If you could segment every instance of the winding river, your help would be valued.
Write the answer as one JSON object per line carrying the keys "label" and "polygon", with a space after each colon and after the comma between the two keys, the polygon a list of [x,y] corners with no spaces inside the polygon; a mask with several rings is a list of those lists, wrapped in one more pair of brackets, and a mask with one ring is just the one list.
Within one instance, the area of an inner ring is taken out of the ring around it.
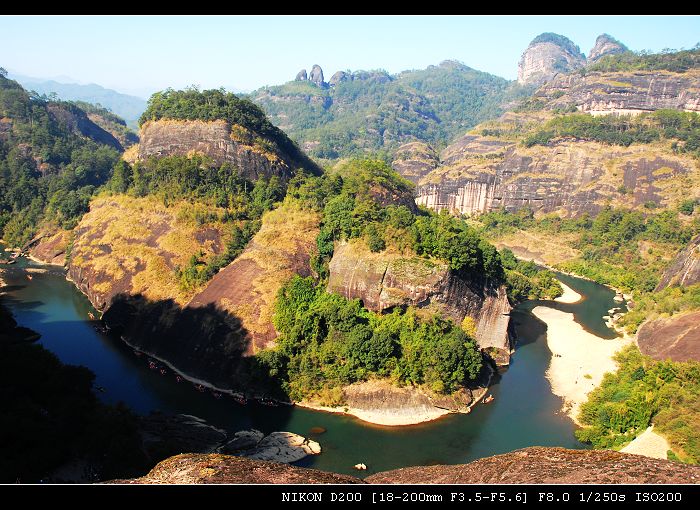
{"label": "winding river", "polygon": [[[105,389],[98,395],[108,403],[123,401],[137,413],[146,414],[153,410],[196,415],[219,427],[231,431],[254,428],[267,432],[287,430],[316,439],[322,444],[323,454],[301,460],[298,465],[357,475],[352,466],[360,461],[369,467],[362,475],[412,465],[455,464],[528,446],[560,446],[570,448],[585,448],[574,437],[575,424],[560,411],[561,399],[553,394],[545,375],[551,356],[546,344],[546,326],[529,312],[536,305],[550,306],[574,314],[575,320],[592,333],[605,338],[616,336],[601,319],[613,305],[614,292],[601,285],[565,275],[557,276],[585,298],[577,304],[526,301],[511,313],[517,335],[517,347],[510,367],[497,376],[491,391],[496,400],[486,405],[478,404],[469,415],[453,414],[433,422],[408,427],[386,427],[370,425],[352,417],[314,411],[296,407],[267,407],[256,404],[240,405],[226,396],[216,400],[210,392],[200,393],[189,382],[178,382],[170,371],[165,375],[150,369],[145,357],[138,357],[119,339],[100,333],[88,317],[89,313],[97,314],[88,301],[66,278],[63,270],[53,266],[42,266],[22,258],[17,264],[5,266],[3,278],[6,282],[4,301],[20,324],[41,333],[40,343],[66,363],[86,366],[96,374],[96,385]],[[326,432],[316,436],[309,431],[313,427],[324,427]]]}

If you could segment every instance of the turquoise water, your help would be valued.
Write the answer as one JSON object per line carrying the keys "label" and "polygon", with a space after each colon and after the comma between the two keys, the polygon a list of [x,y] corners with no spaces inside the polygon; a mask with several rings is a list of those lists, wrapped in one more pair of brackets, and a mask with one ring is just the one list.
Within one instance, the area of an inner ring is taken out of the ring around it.
{"label": "turquoise water", "polygon": [[[369,467],[363,475],[400,467],[442,463],[455,464],[528,446],[561,446],[569,448],[584,448],[573,436],[574,424],[560,412],[561,399],[553,395],[545,374],[551,356],[546,346],[546,327],[529,312],[536,305],[550,306],[574,314],[576,320],[591,332],[610,339],[616,335],[604,325],[602,318],[615,305],[612,291],[598,284],[560,274],[564,282],[586,298],[580,303],[527,302],[517,307],[512,314],[518,341],[511,366],[497,376],[492,391],[495,401],[487,405],[477,405],[469,415],[454,414],[426,424],[402,427],[386,427],[370,425],[351,417],[291,407],[270,407],[254,404],[242,406],[227,397],[216,399],[209,393],[199,393],[189,382],[177,382],[172,371],[163,376],[156,370],[150,370],[146,359],[135,355],[132,350],[117,338],[100,333],[88,316],[89,312],[96,314],[89,302],[65,277],[63,270],[21,260],[17,265],[6,266],[3,277],[8,285],[3,301],[9,306],[19,324],[41,333],[39,342],[66,363],[86,366],[96,374],[96,384],[106,391],[97,394],[106,402],[124,401],[137,413],[146,414],[153,410],[198,415],[214,425],[233,431],[254,427],[265,432],[286,430],[312,437],[321,443],[323,454],[302,460],[299,465],[343,473],[358,474],[351,466],[362,461]],[[33,273],[30,281],[25,268],[47,269],[42,273]],[[310,433],[311,427],[324,427],[326,432],[316,436]]]}

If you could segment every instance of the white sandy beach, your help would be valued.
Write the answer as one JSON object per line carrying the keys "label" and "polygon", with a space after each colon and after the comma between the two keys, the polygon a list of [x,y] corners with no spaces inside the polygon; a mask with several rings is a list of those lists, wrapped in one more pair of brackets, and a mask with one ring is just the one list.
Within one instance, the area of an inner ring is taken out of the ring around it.
{"label": "white sandy beach", "polygon": [[412,407],[400,409],[401,408],[372,410],[347,407],[326,407],[305,402],[297,402],[296,405],[315,410],[350,415],[354,416],[363,421],[377,425],[390,426],[401,426],[417,424],[435,420],[447,414],[450,414],[450,411],[433,407],[418,408]]}
{"label": "white sandy beach", "polygon": [[538,305],[532,312],[536,317],[547,324],[547,344],[553,356],[546,375],[552,386],[552,392],[564,399],[563,410],[578,424],[577,417],[581,404],[587,400],[588,393],[600,384],[605,373],[616,371],[616,365],[611,356],[632,340],[619,338],[608,340],[602,339],[588,332],[574,320],[573,314]]}
{"label": "white sandy beach", "polygon": [[576,303],[580,301],[582,297],[581,295],[565,284],[559,280],[560,285],[562,286],[563,292],[562,296],[555,298],[554,302],[555,301],[563,303]]}
{"label": "white sandy beach", "polygon": [[667,440],[663,437],[653,431],[653,425],[646,429],[646,430],[620,451],[624,453],[628,453],[661,459],[667,459],[667,452],[671,449]]}

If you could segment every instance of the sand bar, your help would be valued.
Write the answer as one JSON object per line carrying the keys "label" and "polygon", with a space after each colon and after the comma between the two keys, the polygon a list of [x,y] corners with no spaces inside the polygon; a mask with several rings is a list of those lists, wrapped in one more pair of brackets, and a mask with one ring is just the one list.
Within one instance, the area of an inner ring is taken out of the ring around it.
{"label": "sand bar", "polygon": [[428,408],[380,409],[376,410],[360,409],[348,407],[328,407],[317,405],[305,401],[296,403],[298,406],[320,411],[351,415],[363,421],[377,425],[390,426],[401,426],[417,424],[435,420],[451,412],[447,410],[434,407]]}
{"label": "sand bar", "polygon": [[614,371],[618,368],[612,357],[619,350],[630,343],[631,339],[603,339],[584,330],[582,326],[575,322],[573,314],[567,313],[548,307],[538,306],[531,311],[536,317],[547,324],[547,344],[553,355],[546,375],[552,386],[553,393],[564,399],[563,409],[571,419],[578,423],[576,418],[580,407],[587,399],[587,394],[600,384],[605,373]]}
{"label": "sand bar", "polygon": [[571,288],[559,280],[560,285],[562,286],[563,292],[562,296],[555,298],[555,301],[563,303],[575,303],[579,302],[582,298],[582,296]]}

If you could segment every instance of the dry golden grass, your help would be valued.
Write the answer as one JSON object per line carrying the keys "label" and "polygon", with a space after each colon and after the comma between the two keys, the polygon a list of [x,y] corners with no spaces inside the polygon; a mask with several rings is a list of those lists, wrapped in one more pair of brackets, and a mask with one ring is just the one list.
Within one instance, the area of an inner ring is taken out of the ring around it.
{"label": "dry golden grass", "polygon": [[315,240],[319,231],[320,215],[314,212],[303,210],[296,205],[286,201],[278,208],[263,215],[261,230],[255,235],[250,245],[239,258],[240,261],[251,260],[261,268],[251,282],[255,295],[254,301],[259,311],[257,315],[252,310],[236,310],[242,318],[246,328],[253,330],[267,328],[271,321],[274,303],[277,293],[282,284],[296,272],[293,263],[294,255],[299,251],[309,252],[315,245]]}
{"label": "dry golden grass", "polygon": [[[156,300],[173,298],[180,303],[185,303],[198,289],[183,293],[174,275],[174,266],[187,264],[191,256],[203,251],[205,260],[215,254],[212,241],[199,243],[195,236],[200,227],[193,222],[180,221],[182,209],[194,207],[184,202],[167,207],[159,200],[153,197],[135,198],[123,195],[115,196],[103,196],[93,199],[90,212],[85,215],[78,228],[83,234],[77,237],[74,244],[72,255],[74,265],[90,269],[107,277],[108,281],[94,287],[99,292],[109,292],[109,282],[131,276],[131,293],[141,293],[149,299]],[[224,226],[216,221],[204,227],[217,229],[225,242]],[[106,254],[102,247],[107,247],[111,252]]]}

